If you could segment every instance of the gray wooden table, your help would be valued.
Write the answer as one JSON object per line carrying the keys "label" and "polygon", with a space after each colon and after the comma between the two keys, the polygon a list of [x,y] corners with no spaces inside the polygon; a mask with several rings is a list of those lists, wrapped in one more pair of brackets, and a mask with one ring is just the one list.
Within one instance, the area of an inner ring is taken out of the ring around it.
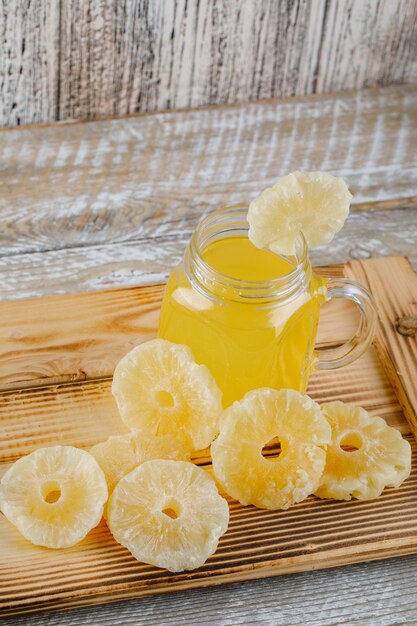
{"label": "gray wooden table", "polygon": [[[313,262],[320,264],[381,255],[407,255],[417,269],[417,88],[395,87],[364,92],[256,103],[132,117],[125,119],[0,131],[0,295],[3,300],[162,282],[179,258],[200,214],[222,205],[249,201],[256,193],[282,175],[296,169],[329,171],[346,179],[354,195],[353,211],[346,225],[331,245],[313,252]],[[174,625],[179,624],[321,624],[417,624],[417,555],[390,560],[164,595],[102,606],[3,619],[3,624],[98,624]]]}

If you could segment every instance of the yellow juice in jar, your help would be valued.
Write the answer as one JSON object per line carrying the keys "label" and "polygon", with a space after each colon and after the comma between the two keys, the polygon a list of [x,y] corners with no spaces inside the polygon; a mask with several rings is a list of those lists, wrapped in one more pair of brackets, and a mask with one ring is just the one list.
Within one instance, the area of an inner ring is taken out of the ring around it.
{"label": "yellow juice in jar", "polygon": [[[289,297],[269,298],[257,292],[256,285],[261,281],[273,281],[288,276],[295,268],[295,262],[254,246],[246,236],[225,236],[202,247],[199,255],[204,267],[208,268],[207,281],[195,283],[182,264],[174,271],[167,285],[162,307],[158,336],[190,347],[198,363],[203,363],[210,369],[223,393],[223,402],[226,407],[250,390],[258,387],[291,388],[305,391],[314,362],[314,346],[320,306],[325,300],[325,281],[313,273],[298,290]],[[246,287],[240,296],[239,281],[243,281]],[[216,280],[210,280],[210,270],[215,272]]]}

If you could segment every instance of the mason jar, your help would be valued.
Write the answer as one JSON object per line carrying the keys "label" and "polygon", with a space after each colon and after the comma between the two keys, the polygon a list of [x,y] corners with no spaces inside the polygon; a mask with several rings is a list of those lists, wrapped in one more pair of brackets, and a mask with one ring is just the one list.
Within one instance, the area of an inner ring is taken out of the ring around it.
{"label": "mason jar", "polygon": [[[213,211],[200,221],[186,249],[183,260],[173,271],[167,284],[162,305],[159,327],[159,336],[171,341],[189,345],[197,362],[204,364],[210,369],[223,393],[223,402],[226,407],[252,389],[261,387],[290,388],[305,392],[310,374],[315,368],[327,370],[346,366],[363,354],[372,341],[376,322],[376,312],[372,297],[364,287],[350,279],[322,278],[312,271],[305,239],[301,234],[297,239],[295,254],[289,257],[276,255],[271,252],[255,248],[248,238],[247,207],[238,205]],[[360,321],[355,335],[340,347],[326,353],[326,357],[314,347],[321,305],[337,297],[353,301],[359,309]]]}

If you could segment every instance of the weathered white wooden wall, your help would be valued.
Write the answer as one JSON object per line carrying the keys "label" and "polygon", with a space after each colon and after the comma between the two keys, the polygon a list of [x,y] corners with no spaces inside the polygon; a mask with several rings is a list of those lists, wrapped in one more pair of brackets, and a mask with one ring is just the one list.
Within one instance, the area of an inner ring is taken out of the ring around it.
{"label": "weathered white wooden wall", "polygon": [[280,96],[320,93],[392,83],[417,82],[417,4],[415,0],[0,0],[0,125],[6,126],[78,118],[87,118]]}

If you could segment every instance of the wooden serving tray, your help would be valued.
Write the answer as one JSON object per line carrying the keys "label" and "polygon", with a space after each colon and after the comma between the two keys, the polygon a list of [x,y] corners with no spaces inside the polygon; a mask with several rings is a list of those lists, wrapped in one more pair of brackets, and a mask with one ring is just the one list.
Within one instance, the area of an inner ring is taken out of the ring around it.
{"label": "wooden serving tray", "polygon": [[[417,432],[417,337],[403,337],[394,329],[397,317],[417,314],[417,278],[406,259],[394,257],[354,262],[319,270],[323,275],[354,276],[371,289],[379,306],[380,321],[374,345],[359,361],[340,371],[315,373],[311,378],[309,393],[318,401],[342,400],[361,405],[373,414],[381,415],[410,441],[413,449],[413,469],[411,477],[398,490],[388,489],[376,500],[365,502],[324,501],[311,497],[286,511],[263,511],[230,501],[231,517],[229,529],[220,542],[217,552],[203,567],[193,572],[174,574],[138,562],[120,545],[114,541],[103,520],[78,546],[63,550],[50,550],[32,545],[0,514],[0,615],[7,615],[51,608],[61,608],[96,604],[157,593],[283,574],[417,552],[417,465],[415,436]],[[0,459],[1,474],[19,457],[39,447],[59,443],[87,448],[113,434],[124,432],[110,390],[112,372],[118,359],[135,345],[154,336],[163,287],[156,286],[0,303],[0,414],[1,424]],[[333,303],[323,308],[318,343],[331,345],[350,336],[355,321],[350,306]],[[194,459],[200,465],[210,465],[207,450]]]}

